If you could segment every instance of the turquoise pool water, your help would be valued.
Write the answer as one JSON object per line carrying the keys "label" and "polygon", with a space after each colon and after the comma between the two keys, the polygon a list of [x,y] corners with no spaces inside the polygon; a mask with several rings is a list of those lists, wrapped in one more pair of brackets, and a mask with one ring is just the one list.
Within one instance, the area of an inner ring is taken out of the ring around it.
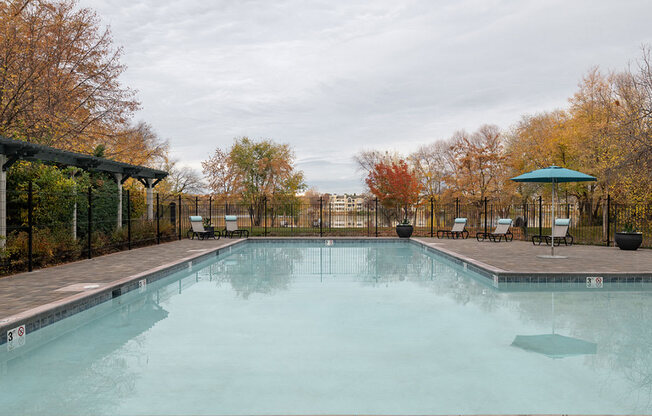
{"label": "turquoise pool water", "polygon": [[[0,345],[0,414],[15,415],[362,414],[579,413],[650,413],[652,409],[652,293],[634,288],[552,292],[544,290],[497,291],[480,279],[410,243],[340,243],[329,247],[321,243],[247,243],[233,253],[148,285],[144,293],[132,292],[28,335],[24,346],[10,352]],[[527,346],[512,345],[518,336],[535,336]]]}

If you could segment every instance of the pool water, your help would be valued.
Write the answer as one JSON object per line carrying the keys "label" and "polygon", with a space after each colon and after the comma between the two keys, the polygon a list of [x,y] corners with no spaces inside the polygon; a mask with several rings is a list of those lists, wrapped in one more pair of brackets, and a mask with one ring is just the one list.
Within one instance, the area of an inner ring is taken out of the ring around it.
{"label": "pool water", "polygon": [[[0,414],[25,415],[345,414],[651,413],[652,407],[652,294],[639,286],[630,288],[552,291],[532,286],[514,291],[497,291],[478,277],[412,243],[353,243],[337,241],[331,247],[318,242],[246,243],[233,252],[151,284],[141,293],[134,291],[28,335],[24,346],[9,352],[0,345]],[[536,336],[525,345],[513,345],[518,336]]]}

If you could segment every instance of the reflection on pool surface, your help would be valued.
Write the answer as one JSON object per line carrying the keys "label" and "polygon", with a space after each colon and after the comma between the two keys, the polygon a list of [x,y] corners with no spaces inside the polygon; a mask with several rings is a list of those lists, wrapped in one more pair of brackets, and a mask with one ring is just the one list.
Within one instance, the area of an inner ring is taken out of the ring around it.
{"label": "reflection on pool surface", "polygon": [[28,335],[26,345],[9,353],[3,345],[0,356],[0,414],[86,415],[267,414],[579,413],[650,413],[652,409],[652,323],[652,292],[597,289],[578,291],[498,291],[463,270],[409,243],[336,243],[332,246],[315,243],[248,243],[230,254],[149,285],[144,293],[133,292]]}

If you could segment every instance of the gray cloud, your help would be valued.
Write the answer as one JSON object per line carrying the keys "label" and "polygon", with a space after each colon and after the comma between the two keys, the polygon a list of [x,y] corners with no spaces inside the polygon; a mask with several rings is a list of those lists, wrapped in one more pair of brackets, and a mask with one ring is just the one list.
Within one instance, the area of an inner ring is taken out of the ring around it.
{"label": "gray cloud", "polygon": [[521,115],[565,106],[585,71],[596,64],[606,69],[620,69],[639,55],[640,44],[652,42],[648,21],[652,11],[650,1],[501,1],[467,0],[451,2],[419,0],[405,1],[258,1],[82,0],[80,5],[95,8],[105,22],[111,26],[117,43],[125,47],[124,62],[130,67],[124,76],[125,83],[139,90],[144,109],[137,116],[152,123],[162,136],[170,139],[175,157],[195,168],[217,146],[228,146],[236,136],[267,137],[293,145],[309,184],[327,192],[360,191],[363,185],[350,157],[360,149],[373,147],[411,151],[421,144],[450,136],[454,131],[463,128],[471,130],[486,122],[509,128]]}

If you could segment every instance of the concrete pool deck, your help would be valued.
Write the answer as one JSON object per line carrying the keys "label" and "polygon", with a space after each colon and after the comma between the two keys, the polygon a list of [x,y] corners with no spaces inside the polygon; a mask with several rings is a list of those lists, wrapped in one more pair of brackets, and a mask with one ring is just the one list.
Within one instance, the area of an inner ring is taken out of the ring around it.
{"label": "concrete pool deck", "polygon": [[[150,274],[167,271],[193,260],[200,260],[220,249],[244,240],[243,239],[195,240],[180,240],[111,254],[0,278],[0,344],[4,342],[6,329],[27,320],[33,320],[34,316],[41,315],[48,320],[43,324],[48,324],[65,317],[61,316],[48,317],[49,312],[60,308],[62,316],[76,313],[73,303],[83,301],[85,297],[96,297],[94,304],[110,299],[116,287],[131,284],[139,285],[137,279],[145,278]],[[88,307],[94,305],[84,305],[81,310]]]}
{"label": "concrete pool deck", "polygon": [[[184,240],[115,253],[95,258],[0,278],[0,344],[5,342],[7,330],[26,322],[28,333],[138,287],[139,279],[148,278],[155,280],[179,270],[194,260],[203,260],[221,250],[245,240],[241,239],[221,239],[217,240]],[[652,250],[624,251],[614,248],[591,246],[560,247],[556,253],[569,257],[565,259],[541,259],[537,254],[549,254],[550,248],[546,246],[534,246],[529,242],[517,241],[506,243],[478,242],[474,239],[460,240],[428,238],[412,238],[413,241],[454,260],[459,263],[467,263],[472,268],[497,282],[523,281],[536,283],[539,278],[522,280],[524,275],[571,279],[580,283],[587,273],[604,275],[607,282],[609,278],[625,281],[652,281]],[[323,237],[322,240],[399,240],[394,238]],[[301,238],[287,238],[272,237],[268,240],[319,240],[319,237]],[[255,237],[256,242],[267,239]]]}
{"label": "concrete pool deck", "polygon": [[634,251],[625,251],[615,247],[579,245],[555,247],[555,255],[568,256],[564,259],[549,259],[537,257],[540,255],[550,255],[551,247],[544,244],[540,246],[524,241],[501,242],[497,243],[489,242],[479,242],[474,238],[458,239],[412,238],[440,251],[446,251],[454,254],[459,258],[468,258],[492,267],[498,272],[513,273],[556,273],[565,274],[581,272],[588,273],[640,274],[645,273],[652,275],[652,249],[641,249]]}

